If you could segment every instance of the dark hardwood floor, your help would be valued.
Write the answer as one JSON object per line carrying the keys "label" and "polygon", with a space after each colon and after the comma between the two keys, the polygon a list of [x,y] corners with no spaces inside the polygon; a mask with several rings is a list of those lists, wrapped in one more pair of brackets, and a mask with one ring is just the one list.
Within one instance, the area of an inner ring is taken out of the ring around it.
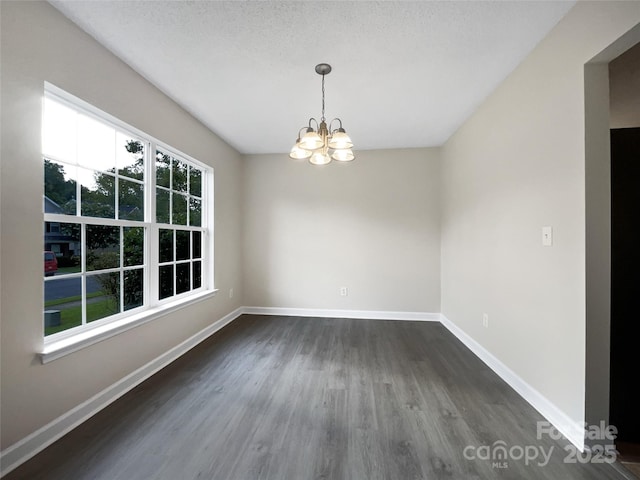
{"label": "dark hardwood floor", "polygon": [[[254,316],[244,315],[8,475],[5,480],[29,479],[74,480],[178,480],[201,479],[353,480],[466,479],[511,479],[596,480],[625,478],[608,464],[564,463],[568,442],[536,437],[536,422],[544,419],[439,323]],[[482,445],[494,448],[501,440],[507,448],[517,447],[553,450],[549,463],[541,467],[542,456],[527,465],[524,459],[507,458],[499,466],[482,459],[468,460]]]}

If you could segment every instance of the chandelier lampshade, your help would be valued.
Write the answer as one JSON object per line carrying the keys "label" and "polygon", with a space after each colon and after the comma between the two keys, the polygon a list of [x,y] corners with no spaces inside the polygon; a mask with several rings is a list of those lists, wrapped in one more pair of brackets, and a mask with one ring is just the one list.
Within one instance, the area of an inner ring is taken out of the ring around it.
{"label": "chandelier lampshade", "polygon": [[327,164],[331,161],[331,157],[327,154],[322,152],[323,151],[317,151],[311,155],[310,162],[311,163],[315,165],[323,165]]}
{"label": "chandelier lampshade", "polygon": [[310,157],[312,153],[312,152],[299,147],[297,143],[295,144],[291,150],[290,154],[289,156],[294,159],[305,159]]}
{"label": "chandelier lampshade", "polygon": [[[344,162],[352,161],[355,157],[352,150],[353,144],[342,125],[342,121],[338,118],[333,119],[327,128],[325,116],[325,99],[324,76],[331,72],[331,65],[322,62],[315,67],[315,72],[322,76],[322,115],[319,123],[315,118],[310,118],[308,126],[301,129],[297,139],[289,154],[291,159],[309,159],[310,163],[316,165],[324,165],[329,163],[333,160]],[[339,125],[333,130],[334,121]]]}
{"label": "chandelier lampshade", "polygon": [[350,149],[353,145],[352,141],[343,128],[339,128],[331,137],[331,139],[328,144],[329,148],[336,149]]}
{"label": "chandelier lampshade", "polygon": [[301,139],[299,143],[300,148],[313,151],[320,148],[324,146],[324,142],[320,135],[314,131],[310,126],[308,130]]}
{"label": "chandelier lampshade", "polygon": [[330,156],[335,160],[345,162],[353,160],[355,157],[352,150],[350,149],[338,149],[340,150],[335,150],[333,154]]}

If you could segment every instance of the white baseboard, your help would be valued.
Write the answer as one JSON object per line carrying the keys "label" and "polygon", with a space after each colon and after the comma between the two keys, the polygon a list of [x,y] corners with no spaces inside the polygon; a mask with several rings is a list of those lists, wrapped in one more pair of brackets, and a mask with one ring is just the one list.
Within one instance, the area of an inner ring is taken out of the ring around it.
{"label": "white baseboard", "polygon": [[371,311],[369,310],[349,310],[327,309],[292,308],[270,307],[244,307],[243,313],[258,315],[271,315],[292,316],[309,317],[332,318],[366,319],[373,320],[392,320],[415,321],[440,321],[440,313],[416,312]]}
{"label": "white baseboard", "polygon": [[526,382],[472,338],[447,318],[441,314],[441,323],[466,346],[534,408],[574,445],[584,452],[584,427],[567,415],[538,391]]}
{"label": "white baseboard", "polygon": [[0,476],[4,476],[14,469],[34,456],[51,444],[141,383],[148,378],[175,360],[219,330],[243,314],[243,307],[241,307],[223,317],[186,340],[97,394],[6,449],[0,452]]}

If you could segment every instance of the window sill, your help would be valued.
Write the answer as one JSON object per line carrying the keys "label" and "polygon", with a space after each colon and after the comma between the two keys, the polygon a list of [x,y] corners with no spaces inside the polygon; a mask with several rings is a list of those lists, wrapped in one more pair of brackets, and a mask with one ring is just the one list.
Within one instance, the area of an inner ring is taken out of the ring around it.
{"label": "window sill", "polygon": [[115,321],[81,333],[45,344],[42,351],[38,354],[43,364],[47,363],[85,348],[89,346],[171,313],[186,306],[215,297],[217,289],[207,291],[156,307],[120,320]]}

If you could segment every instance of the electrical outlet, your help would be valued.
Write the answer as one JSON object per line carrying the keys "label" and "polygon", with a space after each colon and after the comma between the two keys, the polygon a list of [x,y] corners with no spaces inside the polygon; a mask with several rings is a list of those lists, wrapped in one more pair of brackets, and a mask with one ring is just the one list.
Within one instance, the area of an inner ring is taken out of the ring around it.
{"label": "electrical outlet", "polygon": [[542,229],[542,245],[545,246],[552,246],[553,244],[553,231],[551,226],[543,226]]}
{"label": "electrical outlet", "polygon": [[229,298],[233,298],[234,292],[233,288],[230,288],[229,291]]}
{"label": "electrical outlet", "polygon": [[340,287],[340,295],[343,296],[348,296],[348,288],[346,287]]}
{"label": "electrical outlet", "polygon": [[482,317],[482,323],[484,328],[488,328],[489,326],[489,319],[488,314],[484,313]]}

